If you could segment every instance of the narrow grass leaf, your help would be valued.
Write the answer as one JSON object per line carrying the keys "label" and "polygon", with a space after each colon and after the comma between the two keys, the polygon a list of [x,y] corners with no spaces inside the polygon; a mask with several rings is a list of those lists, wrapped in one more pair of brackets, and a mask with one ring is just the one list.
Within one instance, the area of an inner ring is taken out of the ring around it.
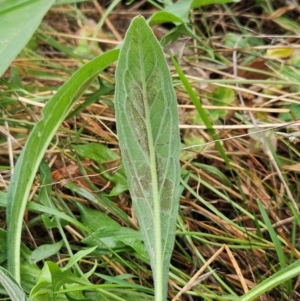
{"label": "narrow grass leaf", "polygon": [[202,105],[199,101],[197,96],[195,92],[191,86],[188,80],[179,65],[173,57],[171,57],[172,61],[180,79],[182,83],[190,97],[198,113],[206,127],[210,136],[211,136],[212,140],[215,140],[215,145],[220,154],[229,170],[231,170],[231,165],[229,159],[224,150],[219,140],[218,136],[213,128],[213,126]]}
{"label": "narrow grass leaf", "polygon": [[277,272],[262,282],[257,285],[238,300],[241,301],[250,301],[257,300],[257,298],[261,296],[265,293],[269,291],[273,288],[283,283],[285,283],[291,279],[300,275],[300,260],[295,261],[295,262],[281,270]]}
{"label": "narrow grass leaf", "polygon": [[123,162],[133,203],[133,207],[138,220],[149,256],[154,277],[155,291],[155,300],[160,301],[166,300],[169,265],[175,238],[175,231],[180,195],[180,167],[179,163],[180,145],[177,105],[176,98],[168,68],[161,47],[143,17],[135,17],[128,30],[120,52],[116,74],[116,81],[115,102],[117,129]]}
{"label": "narrow grass leaf", "polygon": [[278,257],[281,268],[287,267],[286,266],[286,262],[284,252],[282,248],[282,246],[280,242],[269,218],[267,213],[262,204],[258,199],[257,203],[263,219],[269,234],[275,247],[276,252]]}
{"label": "narrow grass leaf", "polygon": [[[276,252],[280,265],[281,269],[285,268],[286,266],[286,258],[280,241],[273,227],[268,215],[261,202],[258,199],[257,203],[263,219],[269,234],[275,247]],[[291,282],[292,281],[287,281],[285,284],[288,293],[290,294],[292,289]]]}

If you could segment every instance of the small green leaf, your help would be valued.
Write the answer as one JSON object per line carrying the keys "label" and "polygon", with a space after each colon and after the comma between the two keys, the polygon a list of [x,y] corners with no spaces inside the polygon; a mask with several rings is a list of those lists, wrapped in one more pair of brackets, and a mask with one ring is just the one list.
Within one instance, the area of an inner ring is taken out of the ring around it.
{"label": "small green leaf", "polygon": [[94,161],[98,164],[101,175],[114,183],[115,185],[112,192],[111,191],[110,196],[115,196],[120,194],[128,189],[126,178],[124,174],[124,170],[122,169],[110,168],[109,163],[117,162],[118,164],[121,158],[117,154],[106,146],[102,144],[92,143],[81,145],[72,145],[73,149],[75,150],[78,155],[84,158],[90,159]]}
{"label": "small green leaf", "polygon": [[79,203],[76,203],[77,206],[79,210],[81,217],[81,222],[92,231],[94,231],[98,230],[101,226],[102,225],[106,225],[110,227],[114,227],[116,228],[121,226],[107,214],[105,214],[102,212],[98,210],[94,210],[87,207]]}
{"label": "small green leaf", "polygon": [[85,198],[98,206],[102,209],[113,214],[115,216],[117,216],[129,225],[132,225],[131,221],[129,220],[128,215],[115,204],[115,202],[111,201],[105,194],[101,193],[94,194],[89,190],[86,189],[82,187],[79,187],[72,182],[68,182],[65,186],[66,187],[75,193],[80,195],[80,196]]}
{"label": "small green leaf", "polygon": [[111,249],[117,252],[128,250],[130,251],[129,247],[135,250],[140,255],[145,258],[149,257],[144,253],[144,249],[141,241],[142,239],[140,232],[136,231],[132,229],[119,226],[118,228],[112,227],[103,226],[84,239],[83,238],[82,243],[93,246],[97,246],[101,250],[103,254],[111,253]]}
{"label": "small green leaf", "polygon": [[130,247],[135,250],[140,256],[148,259],[148,257],[145,253],[144,247],[141,241],[142,239],[140,232],[132,229],[123,227],[107,215],[99,211],[88,208],[84,205],[77,203],[81,216],[81,222],[93,231],[89,236],[82,240],[82,242],[90,246],[98,246],[98,250],[105,251],[110,253],[112,248],[115,252],[122,251]]}
{"label": "small green leaf", "polygon": [[37,248],[33,251],[32,252],[31,257],[30,255],[31,262],[36,263],[41,260],[43,260],[50,257],[50,256],[54,255],[59,251],[63,244],[63,241],[62,241],[52,244],[48,244],[42,245]]}
{"label": "small green leaf", "polygon": [[69,269],[73,266],[79,261],[86,256],[91,253],[96,249],[96,246],[95,246],[88,249],[83,249],[79,251],[70,258],[67,265],[63,268],[62,269],[63,272],[67,271]]}
{"label": "small green leaf", "polygon": [[256,46],[260,46],[264,44],[262,39],[261,38],[251,37],[244,37],[230,32],[230,33],[227,34],[225,38],[225,45],[232,48],[238,48]]}
{"label": "small green leaf", "polygon": [[[221,87],[219,86],[213,91],[212,96],[212,104],[216,106],[231,106],[235,99],[235,94],[233,89],[226,87]],[[210,116],[212,120],[216,120],[220,118],[224,118],[228,114],[228,110],[222,109],[216,109],[218,110],[213,110],[210,115]],[[211,115],[213,114],[214,116]]]}
{"label": "small green leaf", "polygon": [[223,105],[224,106],[232,104],[232,103],[235,98],[235,94],[232,88],[222,87],[219,86],[213,91],[212,96],[214,103],[214,105],[221,106]]}
{"label": "small green leaf", "polygon": [[[165,23],[170,23],[179,24],[183,23],[184,20],[180,17],[173,14],[169,12],[163,11],[159,11],[152,16],[149,22],[152,26],[155,25]],[[189,20],[185,20],[186,22]]]}
{"label": "small green leaf", "polygon": [[69,270],[63,272],[60,267],[56,264],[52,262],[46,262],[40,274],[36,284],[33,288],[30,294],[30,297],[35,300],[68,300],[63,295],[59,295],[55,298],[53,298],[53,294],[59,291],[62,286],[66,284],[76,284],[84,286],[90,285],[90,282],[86,280],[73,275]]}
{"label": "small green leaf", "polygon": [[158,11],[157,13],[153,14],[149,21],[149,25],[156,25],[162,23],[173,23],[177,25],[183,23],[189,23],[189,14],[190,10],[196,8],[211,4],[219,4],[224,3],[239,2],[239,0],[186,0],[182,1],[179,1],[170,5],[166,6],[162,11]]}
{"label": "small green leaf", "polygon": [[150,259],[155,285],[155,301],[166,301],[169,266],[170,259],[173,249],[180,194],[180,167],[179,162],[180,146],[179,127],[176,97],[167,64],[161,47],[143,17],[135,17],[132,22],[127,32],[121,49],[116,72],[116,81],[115,102],[117,129],[122,158],[135,213],[138,220]]}
{"label": "small green leaf", "polygon": [[280,113],[279,115],[279,119],[285,122],[287,122],[291,121],[295,119],[298,120],[300,117],[300,108],[299,104],[296,104],[292,103],[287,105],[283,107],[290,110],[290,112],[288,113]]}
{"label": "small green leaf", "polygon": [[58,228],[59,226],[60,225],[64,227],[65,226],[69,223],[68,222],[64,220],[59,220],[59,223],[58,220],[54,217],[50,217],[47,215],[43,214],[41,217],[42,220],[45,227],[48,229]]}
{"label": "small green leaf", "polygon": [[164,47],[169,44],[173,43],[177,40],[184,35],[190,35],[192,38],[191,31],[187,28],[187,24],[184,24],[184,23],[174,27],[168,31],[166,35],[164,35],[160,42],[162,46],[163,47]]}

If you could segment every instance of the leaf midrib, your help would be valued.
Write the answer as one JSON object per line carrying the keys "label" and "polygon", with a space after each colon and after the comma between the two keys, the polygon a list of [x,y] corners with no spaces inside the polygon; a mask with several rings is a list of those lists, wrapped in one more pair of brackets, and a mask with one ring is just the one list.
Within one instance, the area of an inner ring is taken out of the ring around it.
{"label": "leaf midrib", "polygon": [[[145,111],[145,116],[146,126],[148,141],[150,160],[150,169],[152,186],[152,194],[154,205],[154,228],[156,240],[155,241],[156,270],[157,275],[156,280],[157,281],[156,285],[161,286],[163,278],[162,245],[161,217],[160,212],[160,203],[158,186],[158,182],[157,171],[158,169],[156,160],[154,142],[152,129],[151,125],[150,112],[149,101],[146,88],[147,86],[146,82],[144,65],[143,58],[144,57],[142,44],[143,42],[141,37],[140,32],[138,32],[139,42],[139,58],[140,62],[142,86],[143,100]],[[157,294],[162,294],[163,289],[157,289]],[[163,297],[156,295],[157,300],[159,300]]]}

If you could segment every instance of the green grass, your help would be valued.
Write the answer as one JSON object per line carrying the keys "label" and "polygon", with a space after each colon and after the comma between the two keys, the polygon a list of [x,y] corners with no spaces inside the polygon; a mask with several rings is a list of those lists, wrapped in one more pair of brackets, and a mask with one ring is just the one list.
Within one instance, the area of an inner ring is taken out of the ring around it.
{"label": "green grass", "polygon": [[[0,2],[0,14],[4,23],[0,30],[0,75],[0,109],[0,166],[1,170],[0,213],[0,300],[9,300],[154,300],[155,273],[144,243],[146,231],[139,231],[139,215],[128,191],[136,177],[123,170],[124,155],[119,152],[119,142],[127,138],[124,119],[115,130],[114,87],[122,77],[115,77],[115,69],[120,49],[114,47],[119,44],[133,17],[140,14],[145,16],[164,48],[177,98],[181,144],[181,182],[177,189],[181,195],[178,216],[172,213],[170,218],[176,219],[176,237],[170,265],[166,261],[163,268],[170,271],[164,279],[169,300],[254,300],[260,296],[284,300],[299,299],[297,277],[300,273],[298,245],[299,223],[298,144],[289,143],[286,135],[277,135],[273,132],[291,133],[300,130],[295,123],[299,115],[299,58],[296,38],[300,26],[295,22],[296,10],[280,11],[280,1],[263,1],[254,6],[226,1],[209,1],[209,6],[200,1],[164,2],[149,1],[139,8],[139,1],[127,5],[115,0],[107,6],[98,6],[92,1],[57,1],[48,12],[43,0],[13,1]],[[134,50],[127,44],[126,53]],[[29,26],[24,26],[24,15]],[[271,18],[280,12],[284,14]]]}

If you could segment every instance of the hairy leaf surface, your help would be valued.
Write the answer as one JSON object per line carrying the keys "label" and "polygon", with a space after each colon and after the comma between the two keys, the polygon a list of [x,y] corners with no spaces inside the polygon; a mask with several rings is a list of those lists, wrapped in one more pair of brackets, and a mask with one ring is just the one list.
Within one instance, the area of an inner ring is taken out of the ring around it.
{"label": "hairy leaf surface", "polygon": [[179,187],[180,179],[180,167],[179,162],[180,144],[176,98],[167,64],[162,50],[151,29],[142,17],[135,17],[128,30],[120,52],[116,74],[115,104],[118,136],[125,170],[134,208],[150,258],[156,290],[156,300],[165,300],[170,258],[172,253],[174,243],[176,222],[180,193]]}

